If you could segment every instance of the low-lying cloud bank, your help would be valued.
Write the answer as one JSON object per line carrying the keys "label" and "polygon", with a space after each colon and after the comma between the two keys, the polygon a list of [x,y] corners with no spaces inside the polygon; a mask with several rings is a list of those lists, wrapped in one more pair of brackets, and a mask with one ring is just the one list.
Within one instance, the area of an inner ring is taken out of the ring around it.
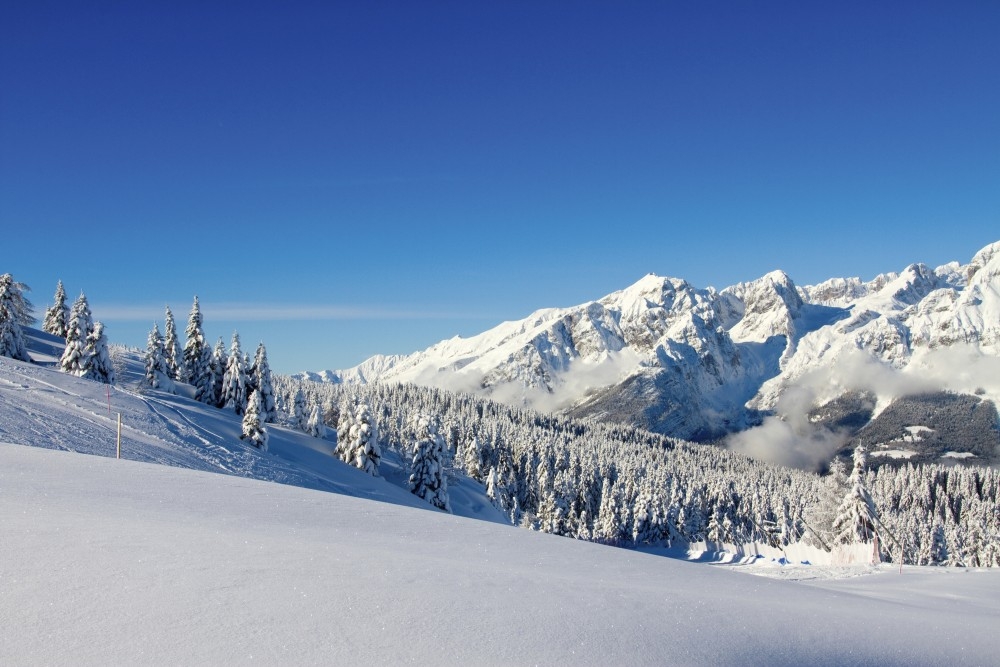
{"label": "low-lying cloud bank", "polygon": [[976,394],[1000,404],[1000,358],[986,354],[972,344],[935,349],[919,348],[905,368],[899,369],[878,361],[862,351],[842,355],[834,365],[806,374],[785,389],[775,408],[775,415],[767,417],[761,425],[730,436],[725,441],[728,448],[760,460],[807,470],[817,470],[850,439],[850,434],[812,423],[808,416],[812,408],[851,391],[872,392],[878,399],[876,413],[898,398],[936,391]]}

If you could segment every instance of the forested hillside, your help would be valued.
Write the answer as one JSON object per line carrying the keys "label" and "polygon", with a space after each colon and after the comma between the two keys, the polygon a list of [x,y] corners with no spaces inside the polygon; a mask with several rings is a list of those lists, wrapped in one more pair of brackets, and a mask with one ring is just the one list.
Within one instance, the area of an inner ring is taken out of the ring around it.
{"label": "forested hillside", "polygon": [[[279,404],[290,405],[298,391],[333,424],[344,407],[359,402],[372,406],[383,446],[399,451],[401,460],[410,460],[417,415],[431,415],[443,425],[449,465],[482,482],[494,503],[516,524],[556,534],[624,546],[675,544],[708,541],[719,545],[762,542],[777,546],[803,541],[827,547],[851,538],[835,531],[836,520],[848,512],[853,482],[837,467],[825,477],[759,462],[726,450],[689,443],[629,427],[564,419],[465,395],[409,385],[368,385],[347,387],[282,377],[275,379]],[[883,535],[881,547],[883,559],[910,563],[997,566],[1000,562],[1000,474],[986,467],[907,466],[866,471],[860,482],[870,491]]]}

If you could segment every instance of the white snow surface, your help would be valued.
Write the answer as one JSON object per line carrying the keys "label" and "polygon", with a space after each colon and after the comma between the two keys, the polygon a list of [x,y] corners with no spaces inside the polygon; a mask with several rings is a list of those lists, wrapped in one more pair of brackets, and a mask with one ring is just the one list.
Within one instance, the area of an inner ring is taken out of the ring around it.
{"label": "white snow surface", "polygon": [[842,665],[993,664],[1000,646],[995,631],[1000,621],[1000,572],[908,569],[849,579],[788,581],[743,576],[722,567],[686,562],[565,539],[429,511],[285,485],[124,460],[0,444],[0,627],[0,664],[572,664],[699,664]]}

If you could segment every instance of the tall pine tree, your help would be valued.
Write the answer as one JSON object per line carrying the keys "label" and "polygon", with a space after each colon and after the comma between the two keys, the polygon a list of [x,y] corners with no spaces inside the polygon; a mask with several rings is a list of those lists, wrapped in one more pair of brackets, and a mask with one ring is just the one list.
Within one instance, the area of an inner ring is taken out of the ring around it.
{"label": "tall pine tree", "polygon": [[86,342],[86,354],[90,360],[89,367],[83,377],[108,384],[114,384],[115,374],[108,348],[103,323],[99,321],[94,323],[94,327]]}
{"label": "tall pine tree", "polygon": [[865,474],[867,467],[867,451],[864,445],[859,445],[854,451],[852,472],[848,480],[848,490],[841,503],[832,525],[833,541],[838,544],[847,544],[872,541],[877,536],[876,525],[878,521],[878,514],[873,500],[865,482]]}
{"label": "tall pine tree", "polygon": [[201,400],[210,405],[221,408],[224,404],[222,399],[223,395],[223,385],[227,362],[227,355],[223,340],[220,336],[211,354],[209,366],[210,371],[209,376],[209,381],[206,383],[207,391],[205,395]]}
{"label": "tall pine tree", "polygon": [[367,403],[359,402],[353,407],[353,414],[349,405],[341,413],[341,422],[338,426],[338,443],[337,450],[341,459],[350,464],[373,475],[378,477],[378,470],[381,459],[381,451],[378,441],[378,435],[376,426]]}
{"label": "tall pine tree", "polygon": [[184,361],[179,344],[175,322],[171,309],[167,305],[165,312],[164,353],[164,359],[168,369],[168,374],[171,379],[181,381],[183,373],[182,370]]}
{"label": "tall pine tree", "polygon": [[62,282],[60,279],[57,284],[53,305],[46,310],[42,328],[46,332],[60,337],[65,339],[67,334],[69,315],[69,309],[66,303],[66,293]]}
{"label": "tall pine tree", "polygon": [[32,323],[30,302],[25,299],[23,293],[28,288],[23,284],[14,280],[10,273],[0,275],[0,356],[8,357],[21,361],[30,361],[25,340],[23,335],[22,326]]}
{"label": "tall pine tree", "polygon": [[222,389],[221,401],[224,407],[232,410],[238,415],[244,414],[247,404],[246,386],[247,382],[243,353],[240,348],[240,341],[238,333],[234,331],[231,343]]}
{"label": "tall pine tree", "polygon": [[172,383],[164,356],[164,345],[163,338],[155,322],[153,329],[149,332],[146,352],[144,357],[145,367],[145,381],[147,385],[155,389],[166,388]]}
{"label": "tall pine tree", "polygon": [[83,376],[88,373],[92,360],[89,354],[87,342],[94,329],[91,312],[85,295],[82,291],[71,310],[64,352],[60,360],[60,369],[64,372],[79,376]]}
{"label": "tall pine tree", "polygon": [[443,437],[439,434],[436,425],[428,416],[422,414],[417,420],[417,441],[414,448],[409,485],[411,492],[434,506],[451,513],[447,482],[444,471],[445,445]]}
{"label": "tall pine tree", "polygon": [[264,344],[260,342],[258,346],[252,368],[253,382],[254,389],[260,393],[261,407],[260,417],[264,423],[273,423],[277,415],[276,402],[271,373]]}
{"label": "tall pine tree", "polygon": [[258,448],[266,451],[268,446],[268,434],[264,426],[260,415],[261,405],[261,399],[258,391],[253,391],[250,396],[247,402],[247,406],[242,421],[242,430],[241,439],[246,441]]}
{"label": "tall pine tree", "polygon": [[204,393],[204,388],[209,371],[205,363],[206,357],[205,353],[206,343],[203,330],[203,320],[200,308],[200,304],[197,296],[195,295],[186,330],[186,340],[183,352],[182,380],[195,387],[197,395],[199,389]]}

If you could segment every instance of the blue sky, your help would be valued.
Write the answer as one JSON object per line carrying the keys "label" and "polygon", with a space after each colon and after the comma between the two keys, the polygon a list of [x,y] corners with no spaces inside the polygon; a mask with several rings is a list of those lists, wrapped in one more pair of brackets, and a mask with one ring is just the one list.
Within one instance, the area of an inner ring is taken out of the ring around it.
{"label": "blue sky", "polygon": [[471,335],[541,307],[574,305],[622,288],[650,271],[720,288],[782,267],[801,285],[840,275],[872,276],[914,262],[964,261],[1000,232],[1000,3],[716,3],[478,2],[238,3],[71,3],[3,3],[0,23],[0,269],[29,284],[40,312],[62,278],[72,298],[83,289],[112,340],[140,346],[168,303],[182,328],[195,293],[202,300],[207,334],[213,339],[239,330],[246,349],[262,339],[278,372],[348,367],[375,353],[408,353],[454,335]]}

